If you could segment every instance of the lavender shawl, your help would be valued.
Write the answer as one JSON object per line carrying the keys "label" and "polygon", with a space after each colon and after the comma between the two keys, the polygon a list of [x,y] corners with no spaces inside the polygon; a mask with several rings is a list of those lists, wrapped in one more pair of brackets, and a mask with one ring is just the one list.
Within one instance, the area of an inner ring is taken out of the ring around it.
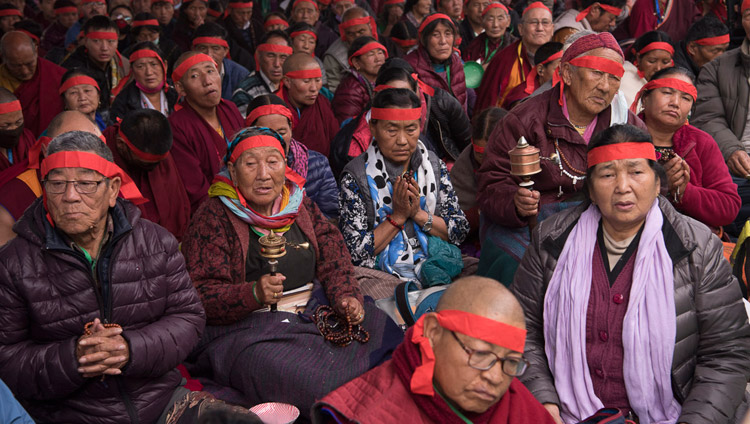
{"label": "lavender shawl", "polygon": [[[661,230],[664,219],[657,198],[648,213],[637,251],[629,304],[623,323],[622,339],[624,348],[623,368],[626,388],[630,404],[642,424],[675,424],[682,409],[674,398],[671,386],[671,369],[676,333],[673,265],[665,246]],[[543,317],[544,323],[545,350],[561,404],[561,417],[565,423],[577,423],[592,415],[604,406],[594,392],[586,357],[586,315],[592,281],[592,259],[597,239],[597,232],[601,214],[593,203],[581,216],[566,242],[546,292]]]}

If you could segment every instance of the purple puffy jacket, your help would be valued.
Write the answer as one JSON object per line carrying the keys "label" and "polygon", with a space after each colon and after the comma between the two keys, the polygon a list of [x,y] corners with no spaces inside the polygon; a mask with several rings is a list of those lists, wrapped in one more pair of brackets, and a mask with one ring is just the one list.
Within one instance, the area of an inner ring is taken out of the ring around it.
{"label": "purple puffy jacket", "polygon": [[444,76],[434,71],[432,62],[425,48],[422,46],[408,54],[405,59],[416,71],[420,79],[429,86],[441,88],[454,96],[461,104],[464,110],[468,115],[468,98],[462,61],[458,53],[452,53],[450,60],[450,83],[449,85]]}

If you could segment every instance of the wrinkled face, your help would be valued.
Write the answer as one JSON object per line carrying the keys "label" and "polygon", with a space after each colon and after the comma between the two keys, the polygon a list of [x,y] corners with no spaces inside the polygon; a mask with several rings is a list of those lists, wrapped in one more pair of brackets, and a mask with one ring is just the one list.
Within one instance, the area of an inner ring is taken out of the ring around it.
{"label": "wrinkled face", "polygon": [[417,147],[417,143],[420,131],[420,120],[406,121],[395,121],[377,120],[369,124],[371,132],[375,140],[384,157],[393,163],[399,165],[403,165],[407,164]]}
{"label": "wrinkled face", "polygon": [[95,113],[99,105],[100,98],[99,91],[93,85],[85,84],[81,84],[69,88],[69,89],[64,92],[65,110],[75,110],[88,115]]}
{"label": "wrinkled face", "polygon": [[205,109],[209,109],[217,106],[221,100],[221,78],[219,72],[214,63],[206,62],[200,62],[189,69],[183,76],[181,80],[175,83],[175,87],[180,95],[184,96],[193,104]]}
{"label": "wrinkled face", "polygon": [[174,15],[174,6],[167,2],[158,2],[152,4],[151,8],[151,12],[156,18],[161,25],[168,25],[171,21]]}
{"label": "wrinkled face", "polygon": [[188,22],[191,27],[195,28],[201,25],[205,22],[207,13],[207,7],[206,3],[201,0],[194,0],[182,9],[185,13]]}
{"label": "wrinkled face", "polygon": [[287,153],[289,149],[292,136],[292,131],[289,120],[285,116],[276,114],[270,114],[259,117],[252,125],[269,128],[275,131],[280,135],[281,135],[285,142],[285,146]]}
{"label": "wrinkled face", "polygon": [[33,78],[36,71],[38,60],[36,49],[29,45],[13,49],[8,49],[3,56],[3,61],[9,73],[15,78],[21,81],[27,81]]}
{"label": "wrinkled face", "polygon": [[540,8],[534,8],[525,13],[519,25],[519,33],[527,49],[535,50],[542,45],[550,41],[552,37],[554,28],[553,20],[551,14],[547,10]]}
{"label": "wrinkled face", "polygon": [[428,15],[431,11],[432,1],[430,0],[418,0],[416,4],[414,5],[412,10],[422,16]]}
{"label": "wrinkled face", "polygon": [[66,28],[70,28],[78,19],[78,12],[70,12],[58,15],[57,16],[57,20],[62,26]]}
{"label": "wrinkled face", "polygon": [[510,18],[507,12],[499,8],[493,8],[485,14],[482,20],[482,25],[488,37],[492,39],[498,39],[504,35],[510,23]]}
{"label": "wrinkled face", "polygon": [[7,32],[12,31],[14,28],[14,24],[21,21],[21,17],[15,16],[6,16],[0,18],[0,31],[1,29],[4,33]]}
{"label": "wrinkled face", "polygon": [[229,15],[232,21],[237,27],[242,28],[248,23],[249,23],[252,16],[253,8],[229,8]]}
{"label": "wrinkled face", "polygon": [[[282,67],[289,55],[285,53],[273,52],[258,52],[257,54],[260,68],[265,75],[275,84],[278,84],[283,76],[283,72]],[[268,38],[267,43],[287,46],[286,40],[279,38]]]}
{"label": "wrinkled face", "polygon": [[80,8],[81,13],[84,18],[90,18],[94,16],[101,15],[107,15],[107,8],[106,3],[102,2],[94,2],[92,3],[88,3],[80,5],[79,10]]}
{"label": "wrinkled face", "polygon": [[100,39],[94,39],[84,38],[85,45],[88,50],[88,56],[93,61],[102,64],[108,63],[113,58],[116,53],[118,44],[118,40]]}
{"label": "wrinkled face", "polygon": [[597,164],[591,175],[590,197],[600,210],[604,222],[613,228],[630,228],[644,221],[649,210],[660,192],[660,181],[645,159],[622,159],[613,161]]}
{"label": "wrinkled face", "polygon": [[705,64],[711,61],[722,54],[727,50],[729,43],[720,44],[720,45],[703,46],[693,42],[689,42],[687,46],[687,52],[697,67],[701,67]]}
{"label": "wrinkled face", "polygon": [[440,0],[438,4],[439,6],[439,10],[456,20],[460,20],[463,7],[461,0]]}
{"label": "wrinkled face", "polygon": [[482,17],[481,15],[485,8],[490,4],[490,0],[470,0],[464,8],[465,12],[465,16],[473,25],[477,26],[482,25]]}
{"label": "wrinkled face", "polygon": [[244,152],[233,164],[229,162],[228,167],[231,178],[247,201],[249,206],[260,213],[269,216],[274,202],[281,194],[285,181],[286,161],[278,150],[272,147],[255,147]]}
{"label": "wrinkled face", "polygon": [[[561,74],[566,86],[566,97],[569,106],[573,106],[586,114],[597,115],[609,106],[620,85],[620,78],[601,71],[588,68],[571,66],[568,62],[561,67]],[[585,55],[602,57],[622,63],[622,57],[613,50],[605,48],[598,48],[585,53]]]}
{"label": "wrinkled face", "polygon": [[610,13],[599,7],[594,7],[591,11],[586,18],[591,26],[592,30],[596,32],[600,32],[609,31],[610,29],[614,29],[617,16],[611,13]]}
{"label": "wrinkled face", "polygon": [[161,64],[157,58],[147,57],[136,60],[137,61],[131,63],[131,69],[137,82],[148,89],[152,90],[160,87],[164,79],[164,70]]}
{"label": "wrinkled face", "polygon": [[354,3],[352,1],[346,0],[339,0],[333,4],[333,10],[337,16],[341,17],[344,13],[347,10],[353,7],[354,7]]}
{"label": "wrinkled face", "polygon": [[362,74],[373,80],[377,77],[378,72],[385,61],[385,52],[380,49],[375,49],[352,59],[352,62],[357,70]]}
{"label": "wrinkled face", "polygon": [[197,45],[193,47],[193,50],[202,53],[209,55],[219,66],[220,70],[224,59],[227,55],[230,50],[226,47],[215,44],[202,43]]}
{"label": "wrinkled face", "polygon": [[319,12],[317,8],[312,4],[308,2],[299,2],[294,8],[291,15],[291,19],[295,22],[303,22],[309,25],[314,26],[319,18]]}
{"label": "wrinkled face", "polygon": [[314,104],[322,86],[322,79],[319,77],[315,78],[295,79],[284,77],[284,84],[289,90],[290,99],[295,106],[299,107],[310,106]]}
{"label": "wrinkled face", "polygon": [[352,43],[356,38],[363,36],[373,36],[371,28],[369,24],[360,24],[349,27],[344,30],[344,37],[347,45]]}
{"label": "wrinkled face", "polygon": [[140,43],[141,42],[152,42],[156,43],[159,39],[160,33],[158,30],[150,29],[151,28],[142,27],[136,36],[136,41]]}
{"label": "wrinkled face", "polygon": [[440,22],[435,27],[431,34],[428,35],[426,48],[429,56],[433,59],[434,62],[443,62],[449,59],[453,52],[453,47],[455,39],[455,34],[452,28]]}
{"label": "wrinkled face", "polygon": [[[676,130],[686,122],[693,105],[694,99],[690,94],[671,88],[664,87],[654,89],[649,92],[643,97],[642,102],[647,123],[652,124],[656,123],[663,128]],[[692,84],[692,82],[688,77],[678,74],[668,76],[671,78],[679,79],[688,83]]]}
{"label": "wrinkled face", "polygon": [[296,36],[293,40],[293,45],[292,45],[294,53],[302,52],[313,55],[317,44],[317,40],[312,36],[308,34],[301,34]]}
{"label": "wrinkled face", "polygon": [[648,81],[650,81],[652,76],[657,72],[662,69],[672,66],[673,60],[671,55],[667,50],[656,49],[648,52],[642,56],[638,56],[637,62],[638,64],[638,69],[644,74],[644,78]]}
{"label": "wrinkled face", "polygon": [[50,171],[46,178],[45,189],[55,182],[64,181],[82,181],[98,183],[94,192],[90,194],[82,194],[77,192],[73,184],[67,184],[63,193],[59,194],[54,194],[47,192],[47,203],[48,211],[56,227],[65,234],[73,237],[89,233],[93,227],[101,228],[106,221],[107,212],[110,207],[114,207],[120,186],[120,178],[116,177],[110,180],[105,178],[97,172],[82,168],[60,168]]}

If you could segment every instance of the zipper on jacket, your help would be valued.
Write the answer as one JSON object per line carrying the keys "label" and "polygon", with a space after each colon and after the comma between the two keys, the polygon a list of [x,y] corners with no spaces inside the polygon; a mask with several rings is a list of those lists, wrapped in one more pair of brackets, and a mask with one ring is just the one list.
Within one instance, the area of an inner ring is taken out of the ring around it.
{"label": "zipper on jacket", "polygon": [[130,397],[125,388],[121,376],[116,376],[115,381],[126,408],[131,424],[138,424],[139,420],[137,412],[131,398]]}

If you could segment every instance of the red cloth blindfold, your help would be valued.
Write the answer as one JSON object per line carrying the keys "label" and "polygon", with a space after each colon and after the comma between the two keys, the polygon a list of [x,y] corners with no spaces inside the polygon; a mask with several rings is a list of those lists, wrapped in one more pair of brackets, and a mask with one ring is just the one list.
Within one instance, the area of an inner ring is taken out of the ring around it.
{"label": "red cloth blindfold", "polygon": [[591,168],[601,163],[617,160],[628,159],[643,159],[656,160],[656,153],[653,144],[646,142],[627,142],[597,147],[589,151],[587,155],[588,168]]}

